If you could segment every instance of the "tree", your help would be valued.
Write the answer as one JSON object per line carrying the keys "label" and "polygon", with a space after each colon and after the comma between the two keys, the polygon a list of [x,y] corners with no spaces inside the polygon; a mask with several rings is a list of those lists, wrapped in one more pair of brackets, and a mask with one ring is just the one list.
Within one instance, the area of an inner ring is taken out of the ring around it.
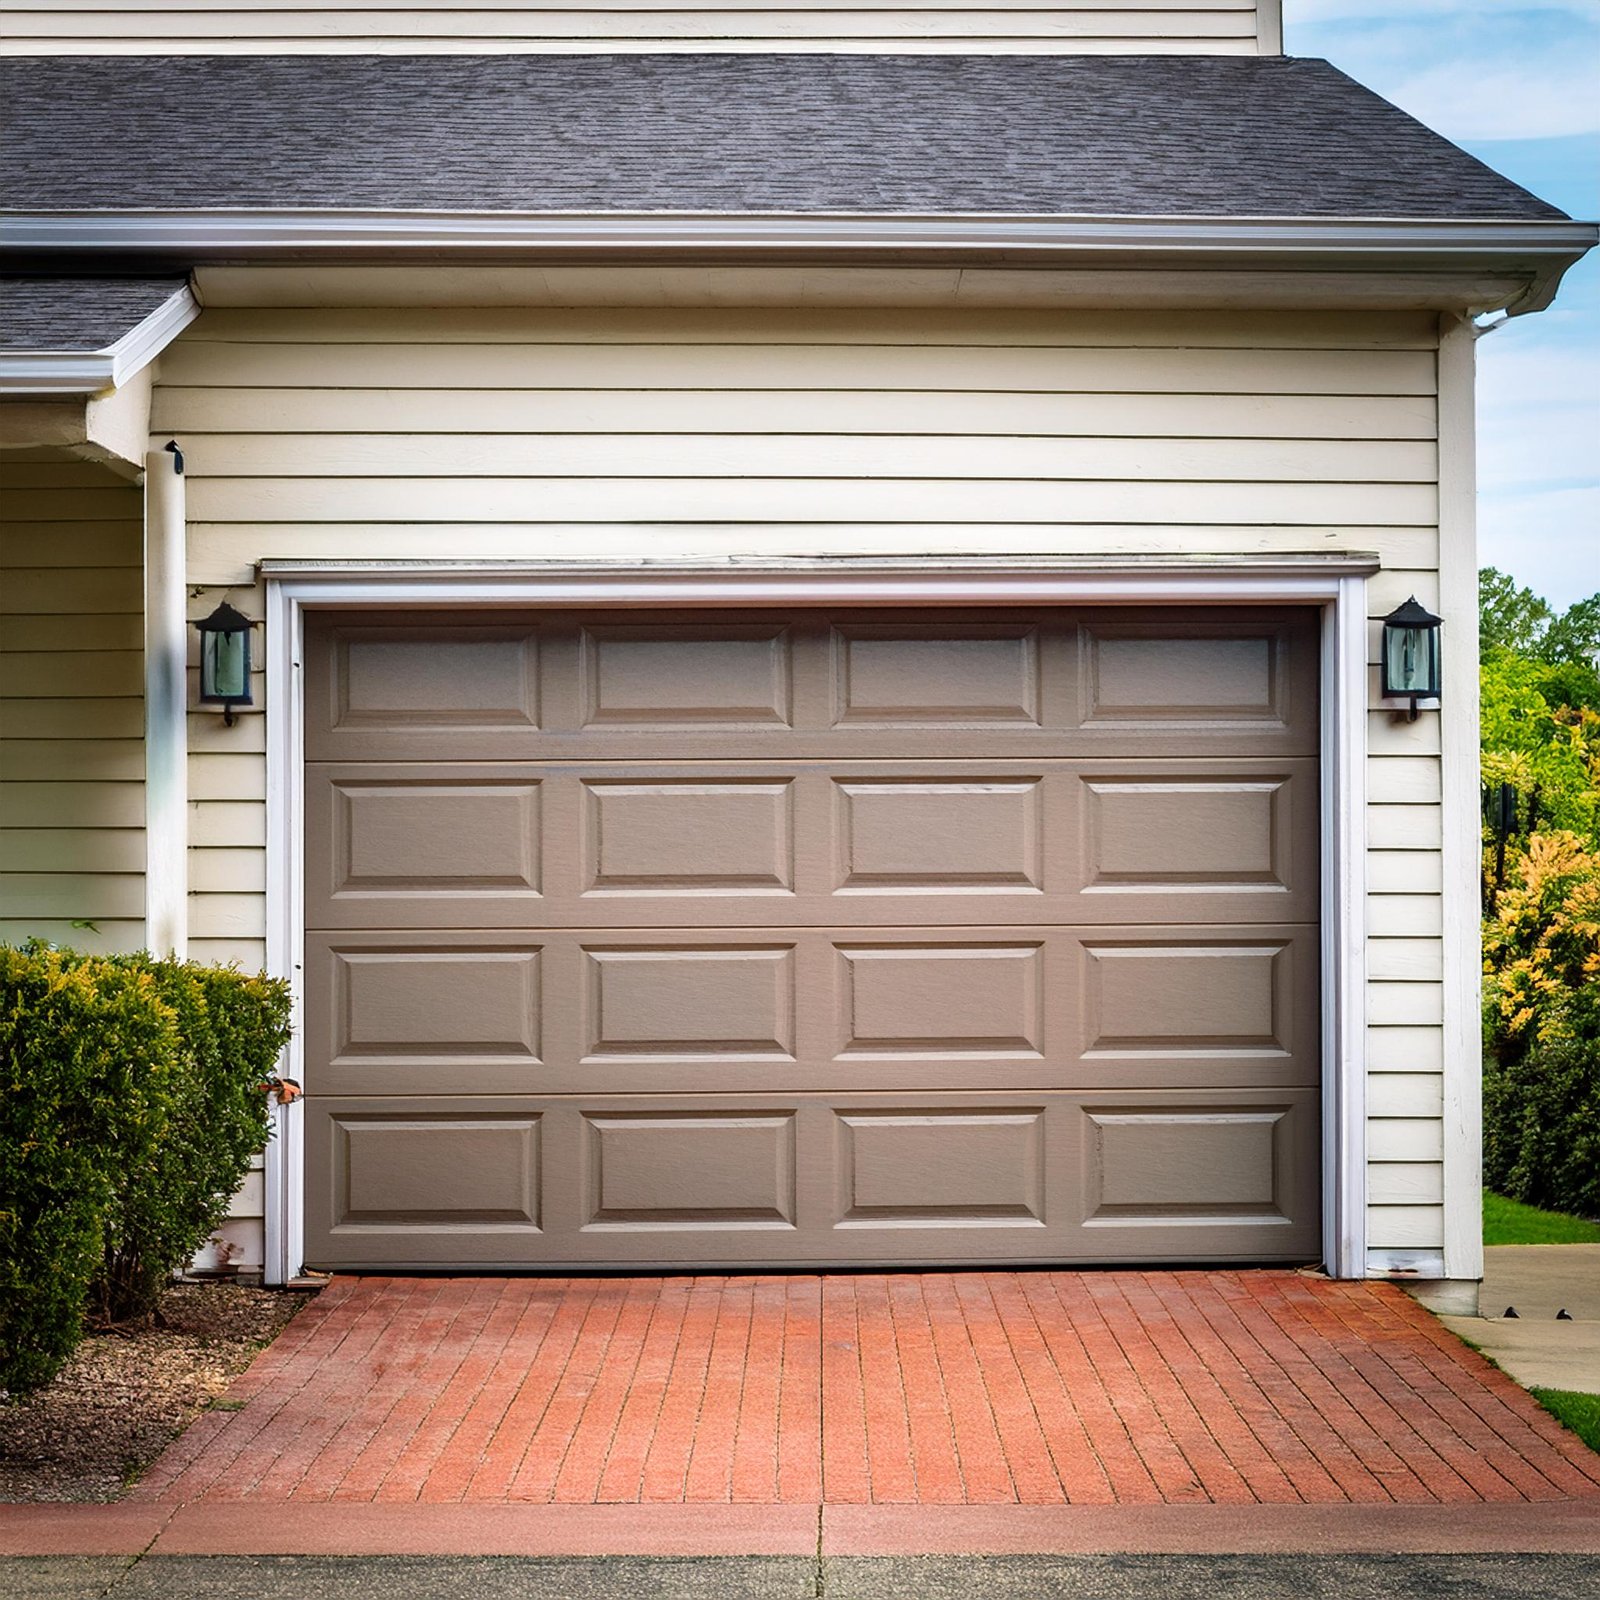
{"label": "tree", "polygon": [[1600,846],[1600,677],[1594,652],[1600,649],[1600,594],[1583,600],[1559,615],[1531,591],[1491,567],[1480,575],[1480,636],[1482,643],[1480,733],[1487,830],[1484,869],[1484,910],[1491,915],[1508,879],[1540,830],[1569,830],[1590,848]]}
{"label": "tree", "polygon": [[1480,646],[1485,656],[1503,650],[1550,665],[1577,664],[1594,669],[1600,666],[1600,592],[1575,603],[1563,613],[1556,613],[1547,602],[1503,572],[1491,567],[1480,571]]}

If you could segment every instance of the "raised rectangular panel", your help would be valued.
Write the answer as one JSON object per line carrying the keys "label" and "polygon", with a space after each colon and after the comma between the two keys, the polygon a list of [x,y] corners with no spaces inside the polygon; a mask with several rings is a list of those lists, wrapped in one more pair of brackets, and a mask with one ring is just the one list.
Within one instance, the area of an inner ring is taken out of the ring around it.
{"label": "raised rectangular panel", "polygon": [[331,1065],[366,1062],[387,1066],[458,1061],[538,1062],[541,1054],[540,950],[536,947],[469,947],[446,949],[420,947],[334,948],[329,952],[332,964]]}
{"label": "raised rectangular panel", "polygon": [[537,635],[529,627],[474,626],[409,630],[342,628],[335,631],[332,724],[335,728],[365,729],[490,728],[527,729],[539,725]]}
{"label": "raised rectangular panel", "polygon": [[1203,624],[1085,623],[1080,627],[1081,717],[1082,725],[1163,726],[1233,728],[1240,725],[1285,724],[1288,717],[1285,642],[1274,629],[1253,632],[1237,627],[1206,632]]}
{"label": "raised rectangular panel", "polygon": [[469,779],[422,782],[369,782],[336,778],[330,786],[333,808],[333,894],[364,893],[426,895],[432,892],[537,895],[540,887],[539,783],[531,781],[497,782]]}
{"label": "raised rectangular panel", "polygon": [[884,889],[907,892],[1010,890],[1042,891],[1040,779],[940,781],[910,778],[836,781],[839,853],[838,886],[848,893]]}
{"label": "raised rectangular panel", "polygon": [[794,1046],[794,954],[792,946],[657,946],[586,947],[586,1059],[792,1059]]}
{"label": "raised rectangular panel", "polygon": [[1183,1057],[1245,1052],[1289,1053],[1292,1033],[1289,947],[1279,943],[1191,942],[1167,938],[1144,941],[1091,942],[1084,945],[1084,1018],[1086,1055],[1143,1053]]}
{"label": "raised rectangular panel", "polygon": [[1083,779],[1087,801],[1085,887],[1176,891],[1204,889],[1289,887],[1292,839],[1288,820],[1290,781],[1286,776],[1255,779],[1110,778],[1092,777]]}
{"label": "raised rectangular panel", "polygon": [[781,625],[653,626],[601,625],[585,628],[580,641],[580,669],[583,686],[583,720],[586,726],[669,728],[710,724],[734,727],[785,727],[791,723],[792,690],[789,630]]}
{"label": "raised rectangular panel", "polygon": [[586,1116],[586,1229],[732,1227],[793,1227],[795,1222],[795,1116],[791,1113],[668,1113],[653,1114],[594,1114]]}
{"label": "raised rectangular panel", "polygon": [[1084,1109],[1086,1218],[1090,1221],[1132,1218],[1207,1221],[1218,1217],[1275,1215],[1283,1209],[1286,1120],[1294,1113],[1287,1106],[1210,1106]]}
{"label": "raised rectangular panel", "polygon": [[1031,625],[922,623],[913,625],[853,625],[834,628],[835,716],[836,724],[931,724],[953,726],[993,724],[1040,724],[1040,675],[1037,633]]}
{"label": "raised rectangular panel", "polygon": [[1044,1225],[1044,1111],[1036,1107],[1005,1111],[937,1110],[850,1111],[837,1114],[838,1227],[938,1223],[949,1226]]}
{"label": "raised rectangular panel", "polygon": [[877,1056],[907,1054],[945,1058],[953,1056],[1040,1056],[1044,1051],[1042,996],[1042,947],[1035,943],[963,944],[908,943],[839,945],[841,1055]]}
{"label": "raised rectangular panel", "polygon": [[426,1227],[476,1229],[489,1225],[534,1231],[539,1227],[539,1116],[523,1114],[442,1114],[434,1116],[336,1113],[333,1117],[333,1228],[377,1229]]}
{"label": "raised rectangular panel", "polygon": [[600,780],[585,783],[586,893],[686,894],[743,891],[793,892],[794,880],[791,781],[669,779],[649,782]]}

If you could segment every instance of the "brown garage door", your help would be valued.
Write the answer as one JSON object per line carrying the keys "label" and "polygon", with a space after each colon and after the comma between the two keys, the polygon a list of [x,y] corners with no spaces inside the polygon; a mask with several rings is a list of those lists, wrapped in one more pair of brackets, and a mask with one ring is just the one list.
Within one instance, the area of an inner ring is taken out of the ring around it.
{"label": "brown garage door", "polygon": [[320,617],[310,629],[306,686],[308,1260],[323,1267],[783,1264],[1314,1258],[1318,1253],[1317,624],[1309,612],[1034,611]]}

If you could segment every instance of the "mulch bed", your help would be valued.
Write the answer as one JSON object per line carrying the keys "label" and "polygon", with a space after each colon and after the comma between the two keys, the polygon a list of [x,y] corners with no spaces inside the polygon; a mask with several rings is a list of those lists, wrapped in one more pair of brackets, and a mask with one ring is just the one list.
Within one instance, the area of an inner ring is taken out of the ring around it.
{"label": "mulch bed", "polygon": [[247,1367],[257,1351],[274,1338],[307,1300],[304,1294],[221,1283],[173,1285],[162,1301],[157,1327],[120,1329],[89,1336],[51,1385],[27,1398],[0,1405],[0,1502],[104,1502],[116,1500],[152,1460]]}

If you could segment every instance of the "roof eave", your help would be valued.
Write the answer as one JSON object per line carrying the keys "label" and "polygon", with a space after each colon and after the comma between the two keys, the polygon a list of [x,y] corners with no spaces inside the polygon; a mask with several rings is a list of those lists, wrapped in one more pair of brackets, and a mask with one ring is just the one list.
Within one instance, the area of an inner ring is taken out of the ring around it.
{"label": "roof eave", "polygon": [[36,349],[0,352],[0,395],[52,398],[87,397],[118,388],[152,361],[200,314],[201,307],[189,288],[183,286],[112,344],[98,351]]}

